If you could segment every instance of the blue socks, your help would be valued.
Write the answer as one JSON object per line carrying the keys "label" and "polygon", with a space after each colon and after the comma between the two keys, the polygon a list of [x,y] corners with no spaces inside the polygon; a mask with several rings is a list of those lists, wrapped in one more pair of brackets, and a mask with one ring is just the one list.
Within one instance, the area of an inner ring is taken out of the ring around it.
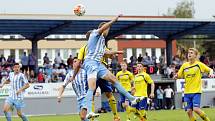
{"label": "blue socks", "polygon": [[90,113],[88,112],[93,112],[92,109],[92,103],[94,90],[90,89],[88,89],[86,96],[86,101],[87,99],[86,103],[87,102],[86,106],[87,104],[87,112]]}
{"label": "blue socks", "polygon": [[118,81],[116,81],[113,85],[117,90],[131,101],[132,101],[136,98],[133,96],[128,92],[120,85]]}
{"label": "blue socks", "polygon": [[28,121],[27,117],[26,117],[23,113],[21,117],[23,121]]}
{"label": "blue socks", "polygon": [[[11,118],[11,113],[9,112],[4,112],[5,116],[7,120],[8,121],[12,121]],[[23,113],[21,117],[23,121],[28,121],[27,117],[26,117]]]}
{"label": "blue socks", "polygon": [[5,116],[7,120],[8,121],[12,121],[11,118],[11,113],[9,112],[4,112]]}

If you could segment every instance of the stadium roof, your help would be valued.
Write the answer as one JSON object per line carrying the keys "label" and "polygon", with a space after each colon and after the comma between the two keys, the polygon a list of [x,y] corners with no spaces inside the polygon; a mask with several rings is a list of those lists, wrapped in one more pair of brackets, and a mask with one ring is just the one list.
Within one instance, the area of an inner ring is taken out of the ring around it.
{"label": "stadium roof", "polygon": [[[113,18],[113,16],[81,16],[81,17],[70,15],[50,15],[42,14],[36,15],[26,14],[22,15],[16,14],[0,14],[0,35],[19,34],[30,40],[39,40],[44,38],[49,35],[58,34],[62,35],[65,34],[85,34],[89,30],[96,28],[100,22],[107,21]],[[215,39],[215,19],[189,19],[167,18],[168,17],[160,18],[146,18],[138,16],[126,16],[121,18],[117,22],[112,25],[108,38],[111,39],[118,36],[123,34],[134,35],[148,35],[146,34],[154,35],[162,39],[169,40],[181,38],[187,35],[202,35],[206,38]]]}

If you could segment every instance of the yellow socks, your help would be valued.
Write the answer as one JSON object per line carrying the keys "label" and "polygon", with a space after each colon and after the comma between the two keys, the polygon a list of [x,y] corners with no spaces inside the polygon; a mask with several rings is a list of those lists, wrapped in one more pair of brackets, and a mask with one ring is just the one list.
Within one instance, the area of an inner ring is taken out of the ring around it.
{"label": "yellow socks", "polygon": [[130,120],[130,115],[131,111],[130,110],[130,106],[126,106],[125,110],[126,108],[127,119]]}
{"label": "yellow socks", "polygon": [[145,110],[139,110],[138,113],[139,111],[141,121],[147,121],[146,112]]}
{"label": "yellow socks", "polygon": [[195,117],[194,116],[189,120],[192,121],[197,121]]}
{"label": "yellow socks", "polygon": [[205,121],[210,121],[210,120],[204,112],[202,112],[199,116]]}
{"label": "yellow socks", "polygon": [[120,117],[118,115],[116,103],[115,97],[113,95],[108,99],[109,101],[109,105],[113,113],[114,117]]}

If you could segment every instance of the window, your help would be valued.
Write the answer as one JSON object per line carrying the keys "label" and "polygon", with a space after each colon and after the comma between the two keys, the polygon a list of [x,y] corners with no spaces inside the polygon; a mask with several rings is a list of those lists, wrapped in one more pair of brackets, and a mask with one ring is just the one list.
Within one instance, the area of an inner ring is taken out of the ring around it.
{"label": "window", "polygon": [[156,52],[155,48],[153,48],[151,49],[152,53],[152,56],[156,56]]}
{"label": "window", "polygon": [[19,58],[20,60],[24,52],[24,49],[20,49],[18,50],[19,52]]}
{"label": "window", "polygon": [[53,59],[52,54],[52,49],[47,49],[46,54],[47,52],[47,55],[51,61],[52,57]]}
{"label": "window", "polygon": [[[57,57],[58,53],[60,53],[60,49],[55,49],[55,57]],[[62,55],[60,55],[60,56],[61,56]]]}
{"label": "window", "polygon": [[136,48],[132,48],[132,55],[136,57],[136,52],[137,54]]}
{"label": "window", "polygon": [[165,48],[161,48],[161,55],[165,55]]}
{"label": "window", "polygon": [[77,49],[75,48],[73,48],[71,52],[73,57],[76,57],[77,55]]}
{"label": "window", "polygon": [[63,49],[63,59],[67,59],[69,57],[68,53],[69,49]]}
{"label": "window", "polygon": [[4,55],[4,50],[2,49],[0,49],[0,56],[3,55]]}
{"label": "window", "polygon": [[10,55],[15,58],[15,49],[10,49]]}
{"label": "window", "polygon": [[145,56],[146,50],[146,48],[142,48],[142,57]]}
{"label": "window", "polygon": [[127,48],[123,48],[123,58],[127,58]]}
{"label": "window", "polygon": [[38,49],[38,59],[39,59],[43,58],[41,56],[41,49]]}

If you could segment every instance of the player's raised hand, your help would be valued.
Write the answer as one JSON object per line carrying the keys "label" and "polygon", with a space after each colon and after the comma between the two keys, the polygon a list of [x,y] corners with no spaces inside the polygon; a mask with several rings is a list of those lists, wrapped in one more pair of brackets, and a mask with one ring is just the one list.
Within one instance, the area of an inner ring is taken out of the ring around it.
{"label": "player's raised hand", "polygon": [[122,14],[117,15],[114,19],[113,17],[113,20],[115,23],[119,18],[120,16],[121,18]]}

